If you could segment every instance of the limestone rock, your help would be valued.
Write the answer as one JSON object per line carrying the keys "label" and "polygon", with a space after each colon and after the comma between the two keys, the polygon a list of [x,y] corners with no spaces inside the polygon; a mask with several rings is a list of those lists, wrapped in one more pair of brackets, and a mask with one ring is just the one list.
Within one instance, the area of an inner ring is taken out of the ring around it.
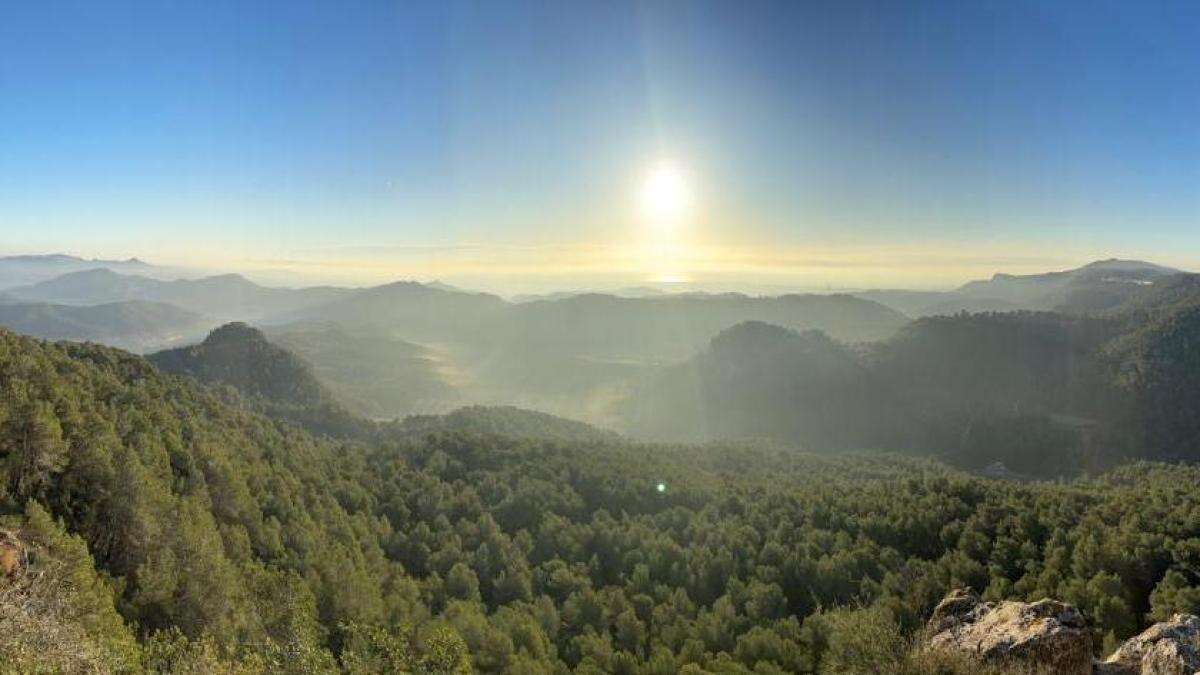
{"label": "limestone rock", "polygon": [[1157,623],[1142,633],[1128,640],[1102,663],[1098,664],[1097,671],[1105,675],[1192,675],[1200,671],[1200,618],[1193,615],[1177,614],[1168,621]]}
{"label": "limestone rock", "polygon": [[931,634],[940,633],[952,628],[962,622],[981,601],[980,597],[972,589],[953,589],[935,608],[928,622],[927,631]]}
{"label": "limestone rock", "polygon": [[929,647],[964,653],[989,662],[1044,668],[1066,675],[1092,675],[1092,647],[1091,636],[1083,616],[1071,605],[1046,598],[1033,603],[1006,601],[997,603],[980,601],[978,595],[968,590],[959,589],[950,593],[936,608],[927,628]]}

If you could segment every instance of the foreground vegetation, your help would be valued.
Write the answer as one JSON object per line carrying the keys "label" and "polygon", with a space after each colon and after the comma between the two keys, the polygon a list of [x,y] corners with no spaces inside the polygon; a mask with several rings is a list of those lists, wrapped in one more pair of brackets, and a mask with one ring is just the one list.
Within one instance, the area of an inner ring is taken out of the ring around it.
{"label": "foreground vegetation", "polygon": [[1148,463],[1129,465],[1088,481],[1026,484],[984,480],[923,460],[876,454],[820,456],[767,445],[647,446],[580,431],[522,440],[492,430],[529,427],[536,415],[509,426],[502,411],[380,431],[368,442],[319,437],[253,411],[232,389],[206,389],[191,380],[164,375],[143,359],[104,347],[45,343],[0,331],[0,497],[5,523],[34,553],[22,572],[0,583],[0,651],[16,669],[185,672],[722,672],[971,672],[971,667],[913,653],[911,640],[933,606],[951,586],[970,585],[989,598],[1062,598],[1085,611],[1102,650],[1173,611],[1200,611],[1200,468]]}

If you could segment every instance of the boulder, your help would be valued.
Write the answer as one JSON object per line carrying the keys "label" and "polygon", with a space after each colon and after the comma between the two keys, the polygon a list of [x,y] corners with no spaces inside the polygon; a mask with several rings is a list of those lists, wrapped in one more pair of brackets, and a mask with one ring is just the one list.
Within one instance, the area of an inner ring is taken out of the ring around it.
{"label": "boulder", "polygon": [[1168,621],[1157,623],[1142,633],[1126,641],[1096,668],[1101,675],[1193,675],[1200,671],[1200,618],[1193,615],[1177,614]]}
{"label": "boulder", "polygon": [[1072,605],[1048,599],[1030,603],[1012,601],[982,602],[977,594],[967,589],[958,589],[950,593],[936,608],[927,627],[929,647],[963,653],[987,662],[1045,669],[1065,675],[1091,675],[1093,667],[1091,634],[1082,615]]}

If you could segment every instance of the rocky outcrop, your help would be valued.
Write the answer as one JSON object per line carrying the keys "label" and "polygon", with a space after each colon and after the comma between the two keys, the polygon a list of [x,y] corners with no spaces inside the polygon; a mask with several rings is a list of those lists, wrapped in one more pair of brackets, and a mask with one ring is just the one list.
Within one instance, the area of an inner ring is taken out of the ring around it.
{"label": "rocky outcrop", "polygon": [[1072,605],[1048,599],[1030,603],[1012,601],[984,602],[972,590],[960,589],[951,592],[936,608],[927,627],[929,647],[964,653],[987,662],[1045,669],[1065,675],[1091,675],[1093,667],[1091,634],[1082,615]]}
{"label": "rocky outcrop", "polygon": [[1200,675],[1200,617],[1178,613],[1168,621],[1157,623],[1124,643],[1102,662],[1093,662],[1091,633],[1082,615],[1070,604],[1048,599],[1030,603],[1011,601],[985,602],[971,589],[957,589],[950,592],[935,608],[925,629],[929,648],[953,651],[988,662],[1068,675]]}
{"label": "rocky outcrop", "polygon": [[1176,614],[1168,621],[1157,623],[1139,635],[1129,639],[1111,655],[1096,667],[1099,675],[1192,675],[1200,671],[1200,618],[1193,615]]}
{"label": "rocky outcrop", "polygon": [[941,633],[966,620],[971,611],[981,602],[980,597],[971,589],[954,589],[936,606],[927,624],[927,634],[932,635]]}

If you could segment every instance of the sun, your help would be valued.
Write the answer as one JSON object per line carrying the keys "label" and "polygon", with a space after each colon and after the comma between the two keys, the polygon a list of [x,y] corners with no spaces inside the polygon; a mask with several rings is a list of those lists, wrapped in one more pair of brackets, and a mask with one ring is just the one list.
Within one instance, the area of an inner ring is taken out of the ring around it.
{"label": "sun", "polygon": [[691,199],[691,195],[685,174],[678,166],[668,162],[662,162],[652,168],[646,175],[642,190],[642,204],[646,214],[651,223],[660,227],[673,227],[679,224],[688,209]]}

